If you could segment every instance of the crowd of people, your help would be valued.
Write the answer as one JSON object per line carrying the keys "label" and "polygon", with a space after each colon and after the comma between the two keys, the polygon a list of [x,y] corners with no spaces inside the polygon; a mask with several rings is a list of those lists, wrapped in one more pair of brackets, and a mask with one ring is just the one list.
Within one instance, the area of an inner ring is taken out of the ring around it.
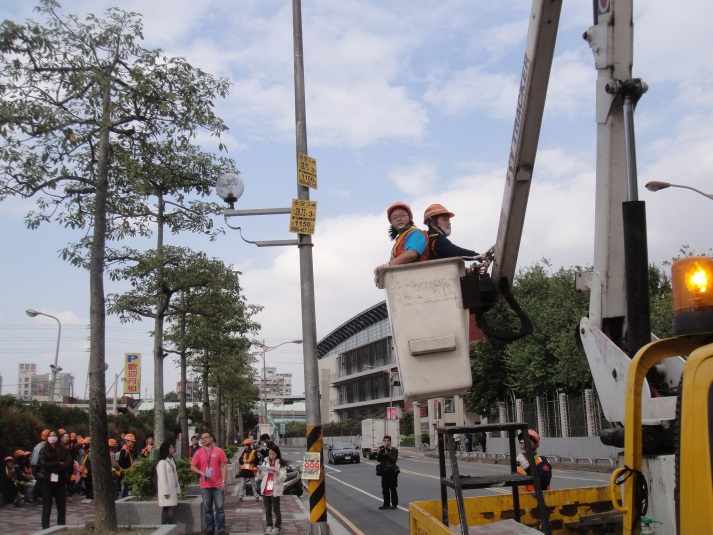
{"label": "crowd of people", "polygon": [[[53,504],[56,508],[58,525],[65,525],[67,502],[72,502],[73,496],[80,495],[82,504],[93,504],[91,438],[61,430],[44,429],[40,440],[31,452],[17,449],[12,456],[5,457],[0,486],[4,507],[20,507],[41,505],[42,529],[49,528]],[[155,450],[153,436],[147,437],[143,447],[136,446],[136,436],[132,433],[122,433],[119,439],[109,438],[108,443],[112,474],[114,478],[114,500],[126,497],[130,490],[124,477],[142,457],[154,462],[154,474],[162,524],[174,523],[174,513],[180,491],[177,468],[174,460],[175,443],[168,439]],[[263,434],[257,443],[247,438],[243,443],[244,449],[237,461],[241,502],[246,490],[246,482],[250,481],[255,499],[263,498],[267,529],[266,533],[279,535],[281,528],[280,498],[286,477],[287,464],[282,458],[280,450],[268,434]],[[200,489],[205,506],[205,521],[208,533],[227,534],[224,509],[228,459],[224,451],[214,443],[214,436],[207,431],[191,437],[188,453],[192,471],[198,476]]]}
{"label": "crowd of people", "polygon": [[[53,502],[57,510],[57,525],[65,525],[66,503],[79,495],[81,504],[93,503],[92,464],[92,437],[60,429],[55,430],[45,429],[40,433],[40,440],[31,451],[15,450],[13,455],[4,457],[4,469],[0,475],[0,493],[4,507],[22,507],[34,505],[42,505],[42,529],[48,529]],[[135,449],[136,437],[131,433],[122,433],[119,440],[110,437],[108,442],[114,485],[114,499],[128,496],[129,488],[123,481],[126,471],[131,470],[137,456],[153,459],[153,437],[148,437],[144,448],[137,453]]]}

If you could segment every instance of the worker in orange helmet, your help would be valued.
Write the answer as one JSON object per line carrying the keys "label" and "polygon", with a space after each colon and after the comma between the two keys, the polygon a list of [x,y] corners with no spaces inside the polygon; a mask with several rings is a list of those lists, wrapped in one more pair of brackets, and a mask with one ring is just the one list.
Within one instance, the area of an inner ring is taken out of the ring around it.
{"label": "worker in orange helmet", "polygon": [[448,237],[451,233],[451,224],[450,219],[456,215],[446,209],[442,204],[432,204],[426,208],[424,215],[424,224],[428,226],[429,254],[431,259],[462,257],[477,257],[481,256],[477,252],[457,246],[450,241]]}
{"label": "worker in orange helmet", "polygon": [[135,458],[134,445],[136,441],[135,436],[131,433],[127,433],[124,437],[124,444],[119,454],[118,463],[121,470],[120,481],[122,488],[120,496],[122,498],[128,496],[129,488],[128,484],[123,483],[123,477],[126,471],[133,469],[134,459]]}
{"label": "worker in orange helmet", "polygon": [[388,266],[393,266],[428,260],[428,249],[427,234],[419,229],[414,224],[412,211],[407,203],[395,202],[387,210],[387,217],[390,223],[389,234],[394,241]]}
{"label": "worker in orange helmet", "polygon": [[[542,490],[550,490],[550,483],[552,475],[552,467],[548,460],[545,456],[538,455],[537,451],[540,443],[540,437],[538,433],[529,428],[527,438],[521,433],[517,436],[520,444],[520,452],[516,458],[518,465],[517,471],[522,474],[533,475],[532,468],[526,456],[526,446],[524,441],[529,439],[533,449],[536,467],[536,474],[540,481],[540,486]],[[524,492],[535,492],[535,485],[526,485],[522,488]]]}

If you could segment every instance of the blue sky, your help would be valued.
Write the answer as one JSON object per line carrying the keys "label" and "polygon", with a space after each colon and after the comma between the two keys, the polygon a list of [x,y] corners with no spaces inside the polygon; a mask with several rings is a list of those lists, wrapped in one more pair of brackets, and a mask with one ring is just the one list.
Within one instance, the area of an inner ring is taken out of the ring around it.
{"label": "blue sky", "polygon": [[[397,199],[410,203],[418,218],[428,204],[439,201],[455,212],[453,242],[482,252],[495,242],[530,7],[528,1],[302,0],[309,154],[318,161],[319,189],[310,196],[319,203],[314,252],[318,339],[384,296],[373,284],[373,267],[389,258],[385,208]],[[216,105],[231,131],[224,139],[243,176],[246,191],[236,208],[287,207],[296,193],[293,63],[291,4],[288,0],[193,1],[125,0],[115,5],[144,15],[145,46],[187,58],[194,66],[232,81],[230,96]],[[637,107],[636,121],[640,198],[647,202],[650,260],[658,263],[675,255],[684,243],[701,252],[710,249],[710,201],[687,190],[671,189],[654,194],[642,189],[647,180],[669,180],[713,193],[713,64],[711,60],[713,4],[699,0],[677,3],[649,0],[635,2],[634,73],[651,87]],[[593,58],[582,35],[592,23],[590,3],[565,1],[519,260],[520,268],[547,257],[554,266],[592,265],[593,247],[595,139]],[[3,298],[0,307],[0,365],[5,393],[15,391],[18,362],[35,362],[45,372],[54,358],[56,323],[49,318],[28,318],[23,311],[30,306],[61,318],[63,329],[59,364],[76,375],[76,391],[83,395],[88,357],[88,274],[63,263],[57,252],[77,235],[51,224],[31,232],[21,222],[33,201],[9,201],[0,210],[4,253],[0,259]],[[286,248],[260,249],[242,242],[236,231],[229,230],[214,244],[189,235],[170,236],[168,242],[206,251],[241,270],[246,299],[265,308],[257,319],[264,327],[259,337],[270,345],[301,338],[298,251]],[[142,352],[145,358],[142,392],[152,393],[150,324],[124,324],[110,317],[106,334],[110,385],[125,352]],[[249,240],[288,239],[286,215],[232,221]],[[267,363],[292,374],[296,394],[304,391],[300,346],[286,345],[268,354]],[[31,3],[0,0],[0,16],[18,22],[32,15]],[[113,2],[68,0],[62,3],[66,13],[103,13]],[[165,391],[173,390],[178,376],[174,366],[167,360]],[[205,150],[216,150],[215,141],[201,138]],[[107,292],[120,290],[107,280]]]}

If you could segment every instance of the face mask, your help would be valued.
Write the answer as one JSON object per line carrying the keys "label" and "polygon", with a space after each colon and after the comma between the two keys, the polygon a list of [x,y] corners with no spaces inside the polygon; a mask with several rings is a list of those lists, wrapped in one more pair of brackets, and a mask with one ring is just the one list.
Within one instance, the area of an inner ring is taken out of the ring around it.
{"label": "face mask", "polygon": [[46,440],[51,444],[55,444],[57,441],[57,437],[55,436],[51,436]]}

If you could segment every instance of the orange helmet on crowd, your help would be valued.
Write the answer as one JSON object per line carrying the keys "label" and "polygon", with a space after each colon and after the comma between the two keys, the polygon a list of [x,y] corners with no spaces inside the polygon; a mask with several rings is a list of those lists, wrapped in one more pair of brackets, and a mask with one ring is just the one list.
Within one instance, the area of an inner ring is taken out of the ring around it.
{"label": "orange helmet on crowd", "polygon": [[114,438],[110,438],[108,441],[108,446],[111,447],[116,447],[118,446],[117,442]]}
{"label": "orange helmet on crowd", "polygon": [[58,428],[58,435],[60,435],[60,436],[65,434],[66,432],[65,430],[60,428],[59,430]]}
{"label": "orange helmet on crowd", "polygon": [[135,436],[131,433],[127,433],[124,437],[124,440],[127,441],[136,442]]}
{"label": "orange helmet on crowd", "polygon": [[31,452],[19,449],[14,451],[14,457],[19,457],[26,456],[31,454]]}
{"label": "orange helmet on crowd", "polygon": [[47,429],[46,429],[41,432],[41,438],[42,440],[46,440],[49,435],[50,431]]}
{"label": "orange helmet on crowd", "polygon": [[398,208],[402,209],[408,213],[410,221],[414,218],[410,207],[406,203],[400,202],[394,202],[387,210],[387,219],[391,222],[391,214],[394,210]]}
{"label": "orange helmet on crowd", "polygon": [[447,215],[451,218],[456,215],[449,211],[441,204],[432,204],[428,206],[424,212],[424,224],[428,224],[429,219],[436,217],[440,215]]}
{"label": "orange helmet on crowd", "polygon": [[253,442],[252,441],[250,438],[246,438],[243,442],[243,445],[252,445]]}
{"label": "orange helmet on crowd", "polygon": [[[539,445],[540,439],[540,435],[532,429],[528,429],[528,433],[532,441],[537,445]],[[523,435],[521,432],[518,436],[518,440],[521,441],[523,440]]]}

